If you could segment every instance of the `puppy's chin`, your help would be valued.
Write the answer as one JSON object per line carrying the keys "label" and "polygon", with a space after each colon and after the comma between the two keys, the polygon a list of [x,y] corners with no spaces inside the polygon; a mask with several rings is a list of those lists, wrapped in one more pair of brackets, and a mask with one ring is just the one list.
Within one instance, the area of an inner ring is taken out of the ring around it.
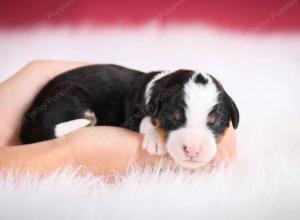
{"label": "puppy's chin", "polygon": [[185,168],[190,169],[198,169],[205,166],[206,164],[207,166],[207,163],[197,162],[180,161],[177,161],[173,158],[179,165]]}
{"label": "puppy's chin", "polygon": [[186,156],[182,155],[178,155],[171,150],[168,150],[168,152],[171,158],[177,163],[181,166],[185,168],[192,169],[197,169],[205,166],[214,158],[216,154],[215,153],[205,158],[201,158],[201,160],[196,159],[194,160],[188,160],[187,158],[183,158]]}
{"label": "puppy's chin", "polygon": [[178,130],[170,133],[169,137],[166,144],[167,150],[171,158],[180,165],[185,168],[191,169],[195,169],[203,167],[215,158],[217,151],[217,145],[215,141],[212,137],[208,136],[203,136],[199,135],[200,139],[196,143],[203,143],[201,151],[198,156],[196,156],[191,159],[187,156],[182,146],[187,146],[189,143],[190,137],[194,132],[181,129],[183,130]]}

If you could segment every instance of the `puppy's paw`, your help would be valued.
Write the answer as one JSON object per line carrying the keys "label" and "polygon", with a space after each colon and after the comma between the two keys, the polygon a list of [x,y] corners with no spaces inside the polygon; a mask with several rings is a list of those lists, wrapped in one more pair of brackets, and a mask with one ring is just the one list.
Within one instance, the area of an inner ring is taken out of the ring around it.
{"label": "puppy's paw", "polygon": [[163,155],[167,153],[167,150],[165,144],[161,141],[159,136],[158,135],[155,130],[153,132],[149,132],[146,134],[144,134],[144,137],[142,145],[143,149],[147,151],[149,154],[154,155]]}
{"label": "puppy's paw", "polygon": [[151,122],[150,117],[146,117],[141,121],[140,128],[140,133],[144,134],[144,137],[142,145],[143,149],[148,151],[150,155],[163,155],[167,153],[167,150],[165,144],[161,139],[156,129]]}

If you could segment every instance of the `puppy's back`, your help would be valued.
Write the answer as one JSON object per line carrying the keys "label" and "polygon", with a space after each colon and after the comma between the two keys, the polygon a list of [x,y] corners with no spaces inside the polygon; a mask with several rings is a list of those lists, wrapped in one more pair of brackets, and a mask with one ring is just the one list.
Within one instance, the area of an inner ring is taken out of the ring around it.
{"label": "puppy's back", "polygon": [[68,71],[56,77],[47,84],[34,99],[33,103],[24,116],[21,127],[20,138],[23,143],[31,143],[51,139],[56,137],[55,130],[56,125],[61,123],[86,117],[86,112],[92,112],[98,118],[102,120],[97,120],[97,124],[110,125],[117,125],[122,120],[124,109],[124,100],[127,91],[135,80],[139,80],[144,74],[138,71],[115,65],[91,65]]}

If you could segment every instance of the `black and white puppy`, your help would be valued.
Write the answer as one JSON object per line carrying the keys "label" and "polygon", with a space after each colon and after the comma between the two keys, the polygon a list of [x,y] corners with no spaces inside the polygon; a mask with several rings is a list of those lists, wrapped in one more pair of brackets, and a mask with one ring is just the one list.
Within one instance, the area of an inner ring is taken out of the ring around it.
{"label": "black and white puppy", "polygon": [[183,166],[192,167],[199,167],[206,164],[215,157],[217,145],[227,127],[232,123],[234,128],[237,128],[239,121],[239,112],[236,105],[216,79],[210,75],[188,70],[178,70],[174,72],[155,72],[145,73],[115,65],[92,65],[69,71],[56,77],[45,86],[35,99],[32,105],[25,115],[22,124],[20,136],[22,142],[26,144],[64,136],[82,127],[91,126],[107,125],[124,127],[144,134],[143,147],[151,154],[163,155],[168,152],[172,158]]}

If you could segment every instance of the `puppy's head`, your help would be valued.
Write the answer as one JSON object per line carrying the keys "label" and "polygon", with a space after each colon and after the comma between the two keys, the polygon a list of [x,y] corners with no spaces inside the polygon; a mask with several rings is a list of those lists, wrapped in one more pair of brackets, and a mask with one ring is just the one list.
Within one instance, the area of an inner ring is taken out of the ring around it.
{"label": "puppy's head", "polygon": [[146,104],[153,123],[156,127],[167,147],[168,152],[174,160],[183,166],[191,168],[197,168],[203,166],[213,159],[217,151],[217,146],[222,137],[225,130],[232,122],[234,128],[238,128],[239,118],[239,112],[237,106],[226,92],[220,83],[211,75],[198,73],[187,70],[180,70],[172,73],[161,73],[155,76],[148,85],[146,91]]}

